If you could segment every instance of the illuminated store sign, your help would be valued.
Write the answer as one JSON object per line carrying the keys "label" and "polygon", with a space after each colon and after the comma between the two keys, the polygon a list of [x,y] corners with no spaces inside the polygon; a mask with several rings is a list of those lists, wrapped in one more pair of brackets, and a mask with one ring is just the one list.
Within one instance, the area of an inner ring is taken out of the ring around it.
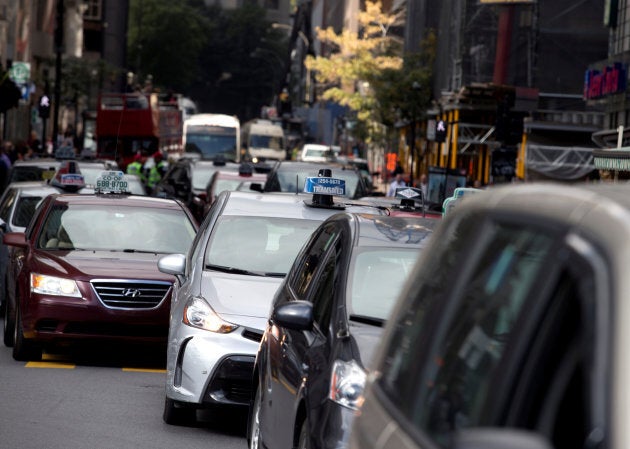
{"label": "illuminated store sign", "polygon": [[621,63],[615,63],[611,66],[604,67],[603,71],[591,69],[586,71],[585,75],[584,90],[584,99],[598,99],[610,95],[626,91],[627,77],[627,70],[625,65]]}

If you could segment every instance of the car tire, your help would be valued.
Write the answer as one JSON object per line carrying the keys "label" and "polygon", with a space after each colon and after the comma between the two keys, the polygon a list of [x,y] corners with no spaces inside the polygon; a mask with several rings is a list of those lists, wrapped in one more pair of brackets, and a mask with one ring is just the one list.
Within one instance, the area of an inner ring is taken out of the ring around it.
{"label": "car tire", "polygon": [[24,337],[22,322],[20,315],[19,306],[16,306],[15,317],[14,334],[13,357],[15,360],[20,361],[41,360],[42,350],[40,345],[32,340]]}
{"label": "car tire", "polygon": [[15,313],[13,309],[9,305],[8,300],[5,305],[5,309],[3,315],[3,321],[4,325],[3,330],[3,335],[4,345],[7,347],[13,347],[14,343]]}
{"label": "car tire", "polygon": [[170,425],[182,425],[194,423],[196,420],[196,408],[180,405],[175,401],[165,396],[165,398],[163,417],[164,422]]}
{"label": "car tire", "polygon": [[301,426],[297,449],[310,449],[310,445],[308,429],[307,419],[304,419]]}
{"label": "car tire", "polygon": [[259,384],[256,390],[255,398],[252,407],[249,419],[248,432],[248,445],[249,449],[261,449],[263,448],[261,436],[260,431],[260,420],[261,398],[261,389]]}

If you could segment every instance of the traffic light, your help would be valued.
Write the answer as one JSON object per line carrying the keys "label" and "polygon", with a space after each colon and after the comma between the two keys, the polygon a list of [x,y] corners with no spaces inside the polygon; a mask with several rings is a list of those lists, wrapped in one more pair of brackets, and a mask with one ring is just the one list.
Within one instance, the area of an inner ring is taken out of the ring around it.
{"label": "traffic light", "polygon": [[445,121],[440,119],[436,121],[435,137],[435,141],[438,142],[442,143],[446,141],[447,131],[447,126]]}
{"label": "traffic light", "polygon": [[49,118],[50,114],[50,97],[46,94],[45,94],[40,97],[39,101],[38,106],[39,117],[45,119]]}

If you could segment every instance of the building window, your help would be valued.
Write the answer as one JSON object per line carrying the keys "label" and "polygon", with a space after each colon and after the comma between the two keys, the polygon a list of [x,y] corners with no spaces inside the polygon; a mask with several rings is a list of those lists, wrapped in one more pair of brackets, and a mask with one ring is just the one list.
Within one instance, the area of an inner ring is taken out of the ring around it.
{"label": "building window", "polygon": [[101,20],[102,14],[102,0],[85,0],[85,4],[86,8],[84,14],[84,19],[89,20]]}

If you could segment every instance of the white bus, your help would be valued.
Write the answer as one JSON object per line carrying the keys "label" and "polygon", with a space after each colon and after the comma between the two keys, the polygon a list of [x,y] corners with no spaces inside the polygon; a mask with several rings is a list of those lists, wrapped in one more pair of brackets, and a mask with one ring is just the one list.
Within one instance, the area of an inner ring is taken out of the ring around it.
{"label": "white bus", "polygon": [[284,160],[287,156],[284,131],[281,125],[276,124],[269,120],[259,119],[255,119],[243,124],[241,131],[241,139],[244,150],[243,159],[254,163],[269,160]]}
{"label": "white bus", "polygon": [[217,156],[222,157],[227,161],[239,162],[240,158],[240,123],[237,117],[221,114],[194,114],[184,121],[183,128],[183,144],[185,153],[195,153],[200,154],[203,159],[215,159]]}

